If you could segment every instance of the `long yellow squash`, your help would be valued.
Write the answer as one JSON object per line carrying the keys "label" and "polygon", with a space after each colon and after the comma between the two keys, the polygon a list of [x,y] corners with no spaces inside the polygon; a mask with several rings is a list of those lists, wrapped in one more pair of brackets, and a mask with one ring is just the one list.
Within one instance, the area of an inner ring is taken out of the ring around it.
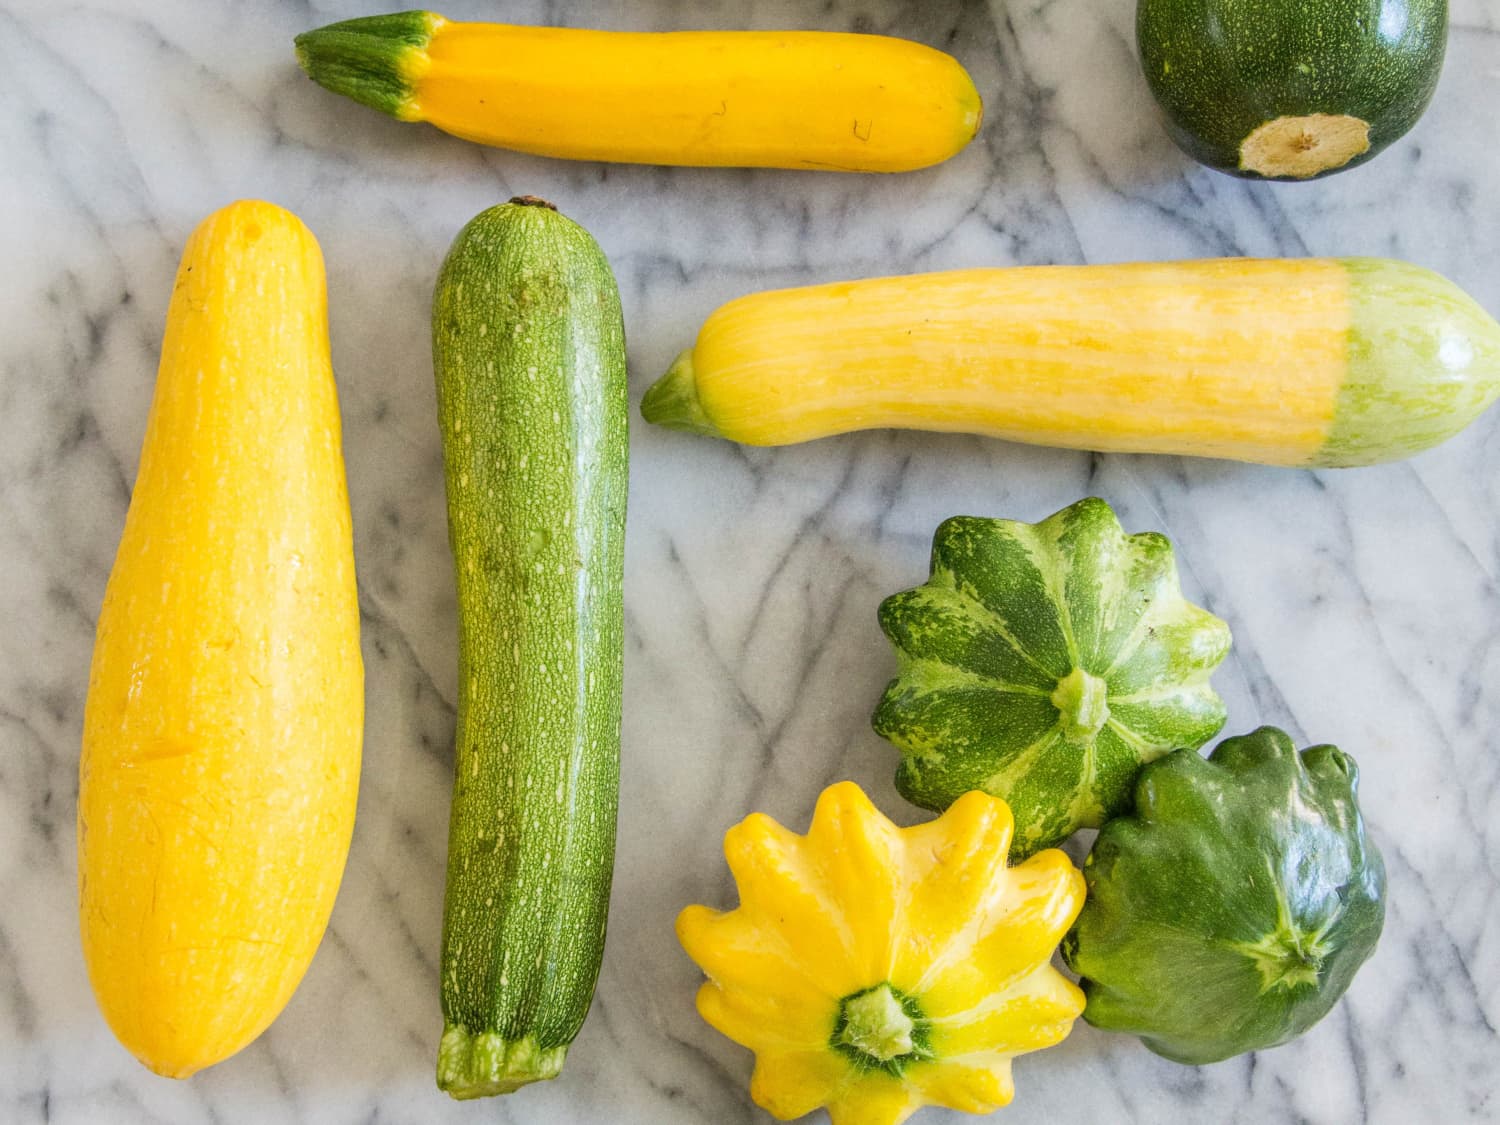
{"label": "long yellow squash", "polygon": [[875,172],[906,171],[942,162],[961,150],[979,130],[983,106],[971,78],[954,58],[921,44],[877,35],[812,32],[698,32],[632,33],[450,21],[433,12],[413,11],[344,21],[302,34],[296,40],[299,61],[311,78],[329,89],[405,121],[425,121],[465,139],[530,153],[573,159],[672,165],[763,167]]}
{"label": "long yellow squash", "polygon": [[355,813],[363,718],[363,681],[350,514],[342,460],[340,418],[329,355],[323,261],[314,237],[294,215],[267,203],[240,201],[205,219],[185,249],[172,299],[139,472],[98,624],[84,726],[78,828],[81,932],[88,970],[103,1015],[124,1045],[159,1074],[183,1078],[244,1048],[272,1021],[293,994],[324,932],[344,867]]}
{"label": "long yellow squash", "polygon": [[731,302],[711,315],[694,345],[646,395],[641,408],[647,421],[755,445],[786,444],[853,430],[883,427],[971,432],[1031,443],[1097,450],[1198,455],[1294,466],[1356,466],[1408,456],[1457,434],[1500,394],[1500,326],[1452,282],[1409,263],[1377,259],[1281,260],[1232,259],[1151,264],[983,269],[858,281],[755,294]]}

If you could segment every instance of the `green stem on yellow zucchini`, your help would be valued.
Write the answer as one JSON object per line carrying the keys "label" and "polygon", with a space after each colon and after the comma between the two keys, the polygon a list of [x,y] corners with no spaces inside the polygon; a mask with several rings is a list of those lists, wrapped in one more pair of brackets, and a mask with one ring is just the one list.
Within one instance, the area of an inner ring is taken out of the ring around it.
{"label": "green stem on yellow zucchini", "polygon": [[667,373],[648,389],[642,401],[641,412],[647,422],[668,428],[710,436],[722,436],[703,409],[698,393],[693,364],[693,349],[688,349],[680,354]]}
{"label": "green stem on yellow zucchini", "polygon": [[415,73],[435,29],[443,23],[443,17],[424,11],[410,11],[341,21],[297,36],[295,42],[298,63],[311,79],[329,90],[404,121],[417,116],[412,106]]}

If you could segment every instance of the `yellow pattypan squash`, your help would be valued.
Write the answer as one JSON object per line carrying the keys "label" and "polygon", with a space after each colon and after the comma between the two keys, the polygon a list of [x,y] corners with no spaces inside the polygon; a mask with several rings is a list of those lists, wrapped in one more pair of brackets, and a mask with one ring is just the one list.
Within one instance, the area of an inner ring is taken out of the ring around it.
{"label": "yellow pattypan squash", "polygon": [[750,1091],[756,1103],[785,1121],[827,1106],[834,1125],[896,1125],[928,1103],[981,1114],[1006,1104],[1013,1098],[1012,1057],[1061,1042],[1084,1007],[1083,993],[1049,964],[1055,949],[1084,903],[1083,876],[1062,851],[1044,850],[1017,867],[1006,866],[1014,821],[1006,802],[977,791],[963,795],[936,821],[903,830],[884,817],[855,784],[844,781],[821,794],[807,836],[800,836],[758,813],[728,831],[724,850],[740,894],[740,906],[728,913],[691,905],[677,918],[678,939],[709,979],[698,992],[697,1009],[709,1024],[758,1056]]}

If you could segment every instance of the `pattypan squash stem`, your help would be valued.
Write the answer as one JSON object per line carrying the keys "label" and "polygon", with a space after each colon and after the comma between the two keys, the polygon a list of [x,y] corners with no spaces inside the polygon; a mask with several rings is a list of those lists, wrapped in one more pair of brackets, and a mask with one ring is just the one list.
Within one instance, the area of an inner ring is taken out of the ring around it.
{"label": "pattypan squash stem", "polygon": [[839,1006],[839,1015],[831,1041],[833,1046],[850,1057],[863,1069],[883,1069],[897,1077],[909,1062],[930,1056],[926,1022],[917,999],[894,988],[887,982],[843,998]]}
{"label": "pattypan squash stem", "polygon": [[1059,720],[1064,736],[1071,741],[1090,741],[1096,737],[1111,715],[1108,703],[1109,687],[1105,680],[1076,666],[1067,676],[1060,680],[1050,699],[1059,712]]}

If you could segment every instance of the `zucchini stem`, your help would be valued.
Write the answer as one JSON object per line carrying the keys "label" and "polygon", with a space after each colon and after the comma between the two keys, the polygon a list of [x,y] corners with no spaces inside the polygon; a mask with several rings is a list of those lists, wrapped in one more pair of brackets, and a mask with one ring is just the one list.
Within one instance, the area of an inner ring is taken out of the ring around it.
{"label": "zucchini stem", "polygon": [[698,395],[693,360],[693,351],[689,349],[680,354],[667,373],[648,389],[641,402],[641,413],[647,422],[668,428],[710,436],[722,436],[704,410]]}
{"label": "zucchini stem", "polygon": [[561,1071],[567,1051],[567,1044],[543,1049],[532,1036],[510,1041],[498,1032],[472,1033],[459,1025],[447,1024],[439,1046],[437,1073],[438,1086],[456,1100],[467,1100],[512,1092],[530,1083],[555,1078]]}
{"label": "zucchini stem", "polygon": [[402,120],[413,120],[419,115],[413,103],[415,92],[415,76],[420,72],[432,34],[444,22],[442,17],[425,11],[411,11],[388,15],[358,18],[335,23],[296,36],[295,45],[298,63],[311,79],[328,90]]}

